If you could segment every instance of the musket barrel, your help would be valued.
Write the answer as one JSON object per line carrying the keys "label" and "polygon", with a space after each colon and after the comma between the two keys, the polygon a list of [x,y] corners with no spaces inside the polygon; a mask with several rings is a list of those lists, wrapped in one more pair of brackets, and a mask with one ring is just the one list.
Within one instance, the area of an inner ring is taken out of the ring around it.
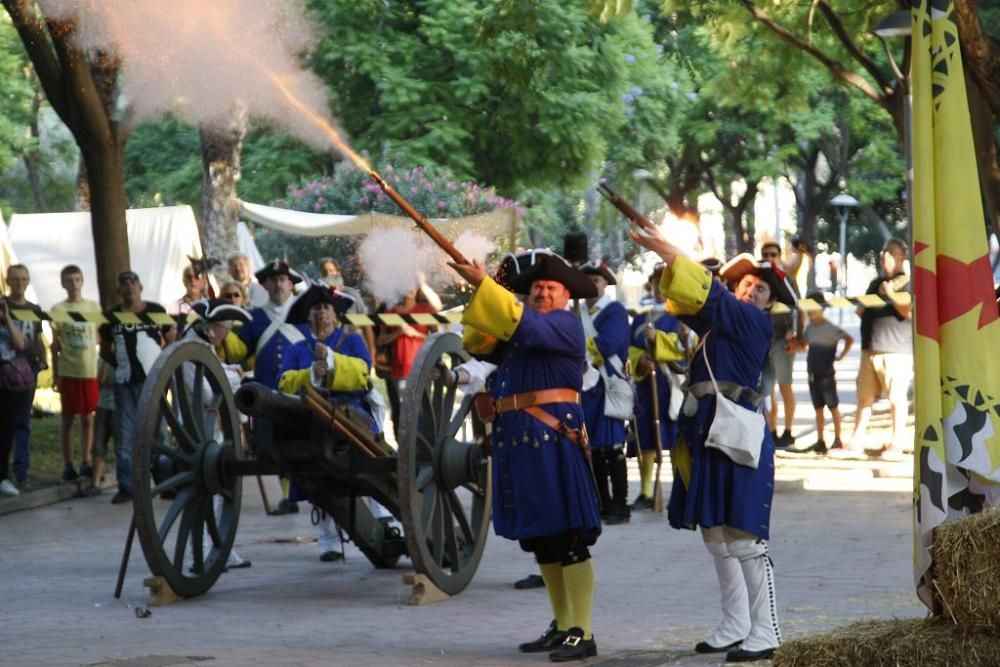
{"label": "musket barrel", "polygon": [[433,241],[457,263],[462,264],[469,263],[467,259],[423,216],[373,169],[370,169],[369,175],[388,197],[394,201],[403,211],[409,217],[426,233],[431,237]]}

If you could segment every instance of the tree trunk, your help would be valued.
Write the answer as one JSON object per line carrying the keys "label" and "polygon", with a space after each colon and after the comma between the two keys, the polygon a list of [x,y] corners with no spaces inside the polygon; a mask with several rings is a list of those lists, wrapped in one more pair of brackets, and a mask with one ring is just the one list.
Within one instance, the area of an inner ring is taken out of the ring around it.
{"label": "tree trunk", "polygon": [[39,212],[49,212],[49,207],[42,182],[41,173],[40,137],[38,119],[41,103],[44,97],[41,91],[36,91],[32,101],[29,118],[28,135],[36,141],[35,148],[25,153],[22,158],[24,164],[29,185],[37,208]]}
{"label": "tree trunk", "polygon": [[89,178],[85,159],[81,150],[81,154],[78,163],[78,167],[74,192],[74,209],[77,211],[91,211],[91,194]]}
{"label": "tree trunk", "polygon": [[[94,242],[98,284],[102,307],[109,308],[118,302],[117,277],[120,272],[131,268],[125,215],[126,203],[122,149],[114,144],[92,146],[82,150],[82,158],[86,164],[87,180],[91,185],[89,190],[92,232]],[[140,278],[148,277],[142,275],[142,267],[137,267]]]}
{"label": "tree trunk", "polygon": [[237,193],[237,185],[240,178],[240,166],[242,142],[247,131],[247,113],[244,105],[238,105],[224,121],[214,125],[202,124],[199,129],[203,162],[203,187],[201,220],[205,257],[219,260],[220,264],[216,270],[217,278],[222,278],[225,272],[225,261],[228,256],[239,251],[237,224],[239,220],[240,203]]}

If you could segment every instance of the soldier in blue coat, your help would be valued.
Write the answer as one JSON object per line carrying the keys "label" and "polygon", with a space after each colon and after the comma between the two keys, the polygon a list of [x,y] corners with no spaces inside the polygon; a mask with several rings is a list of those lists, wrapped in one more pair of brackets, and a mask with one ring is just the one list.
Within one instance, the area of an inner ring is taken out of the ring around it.
{"label": "soldier in blue coat", "polygon": [[486,275],[481,262],[450,265],[477,290],[463,313],[464,337],[468,349],[475,354],[491,354],[498,366],[487,385],[496,413],[493,423],[493,523],[496,534],[519,542],[523,550],[534,553],[549,595],[554,619],[540,639],[520,645],[521,652],[550,652],[550,661],[579,660],[598,653],[590,625],[594,590],[594,571],[589,549],[601,532],[601,522],[588,459],[588,450],[580,397],[585,359],[585,340],[581,323],[567,307],[571,298],[587,298],[596,294],[592,282],[556,255],[537,252],[531,266],[505,281],[515,293],[528,294],[524,304]]}
{"label": "soldier in blue coat", "polygon": [[733,293],[714,280],[702,265],[684,256],[651,224],[629,229],[633,241],[658,254],[666,264],[659,286],[667,301],[667,308],[698,334],[702,343],[690,362],[688,393],[679,423],[680,437],[671,456],[675,471],[667,518],[674,528],[700,528],[707,548],[714,558],[722,596],[723,620],[712,635],[694,648],[699,652],[727,652],[727,663],[769,659],[780,643],[772,569],[765,541],[769,537],[774,478],[774,444],[768,428],[762,426],[760,460],[757,468],[737,464],[717,449],[705,447],[705,438],[715,417],[716,392],[709,379],[707,362],[718,380],[720,391],[746,408],[757,409],[762,398],[756,391],[767,359],[771,335],[771,319],[765,310],[775,299],[795,305],[791,289],[777,266],[757,262],[750,254],[740,255],[721,268],[722,277],[736,286]]}
{"label": "soldier in blue coat", "polygon": [[[674,316],[666,312],[663,297],[658,288],[664,266],[658,265],[649,277],[656,303],[649,311],[634,318],[630,329],[629,340],[629,356],[635,381],[636,397],[635,416],[632,422],[635,436],[627,455],[639,457],[640,493],[631,506],[632,510],[644,510],[653,508],[654,474],[659,446],[666,452],[673,448],[677,432],[676,414],[671,416],[670,403],[680,400],[680,388],[675,380],[677,373],[668,364],[675,362],[686,363],[687,357],[693,348],[687,328]],[[655,440],[651,373],[655,370],[659,431],[659,444]]]}
{"label": "soldier in blue coat", "polygon": [[[605,263],[586,263],[579,268],[593,283],[597,290],[597,295],[587,300],[581,311],[589,361],[592,367],[584,377],[583,406],[592,453],[594,471],[603,518],[608,525],[629,522],[628,485],[625,452],[626,433],[625,420],[630,417],[634,403],[634,396],[627,374],[629,319],[624,305],[605,294],[606,287],[616,284],[615,276]],[[618,405],[618,415],[609,406],[609,386],[613,382],[619,383],[632,400],[627,406]]]}
{"label": "soldier in blue coat", "polygon": [[[274,260],[254,274],[268,295],[268,301],[263,305],[251,311],[252,320],[240,328],[238,334],[231,334],[224,343],[234,360],[238,361],[252,356],[254,360],[254,380],[277,390],[284,357],[292,346],[304,340],[303,325],[297,325],[286,322],[288,312],[293,302],[292,295],[294,285],[302,282],[303,278],[284,261]],[[284,514],[298,512],[297,505],[288,498],[287,480],[281,478],[283,496],[273,514]]]}

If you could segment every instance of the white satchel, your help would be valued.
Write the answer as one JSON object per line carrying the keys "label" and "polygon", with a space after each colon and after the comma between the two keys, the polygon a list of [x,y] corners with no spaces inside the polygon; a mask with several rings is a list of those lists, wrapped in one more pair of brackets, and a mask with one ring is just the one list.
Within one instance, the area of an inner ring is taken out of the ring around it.
{"label": "white satchel", "polygon": [[765,425],[764,415],[758,410],[754,411],[744,408],[721,393],[715,378],[703,345],[702,350],[708,372],[716,392],[716,405],[715,414],[704,445],[721,451],[734,462],[754,469],[758,467]]}
{"label": "white satchel", "polygon": [[[609,418],[625,420],[633,418],[635,397],[634,388],[631,381],[625,377],[624,367],[621,361],[615,354],[607,360],[616,374],[608,374],[603,363],[597,368],[604,386],[604,415]],[[581,321],[587,337],[597,337],[597,332],[592,317],[585,305],[580,312]]]}

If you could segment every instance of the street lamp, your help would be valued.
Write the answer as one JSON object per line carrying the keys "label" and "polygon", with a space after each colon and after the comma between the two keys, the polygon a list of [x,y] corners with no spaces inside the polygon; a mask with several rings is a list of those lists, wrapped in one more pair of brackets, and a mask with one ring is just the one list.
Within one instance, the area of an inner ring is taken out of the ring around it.
{"label": "street lamp", "polygon": [[841,283],[841,294],[846,296],[847,290],[847,264],[846,231],[847,223],[851,209],[858,207],[859,203],[854,197],[846,193],[842,193],[837,195],[830,200],[830,204],[837,210],[840,219],[839,240],[839,249],[842,264],[840,281]]}

